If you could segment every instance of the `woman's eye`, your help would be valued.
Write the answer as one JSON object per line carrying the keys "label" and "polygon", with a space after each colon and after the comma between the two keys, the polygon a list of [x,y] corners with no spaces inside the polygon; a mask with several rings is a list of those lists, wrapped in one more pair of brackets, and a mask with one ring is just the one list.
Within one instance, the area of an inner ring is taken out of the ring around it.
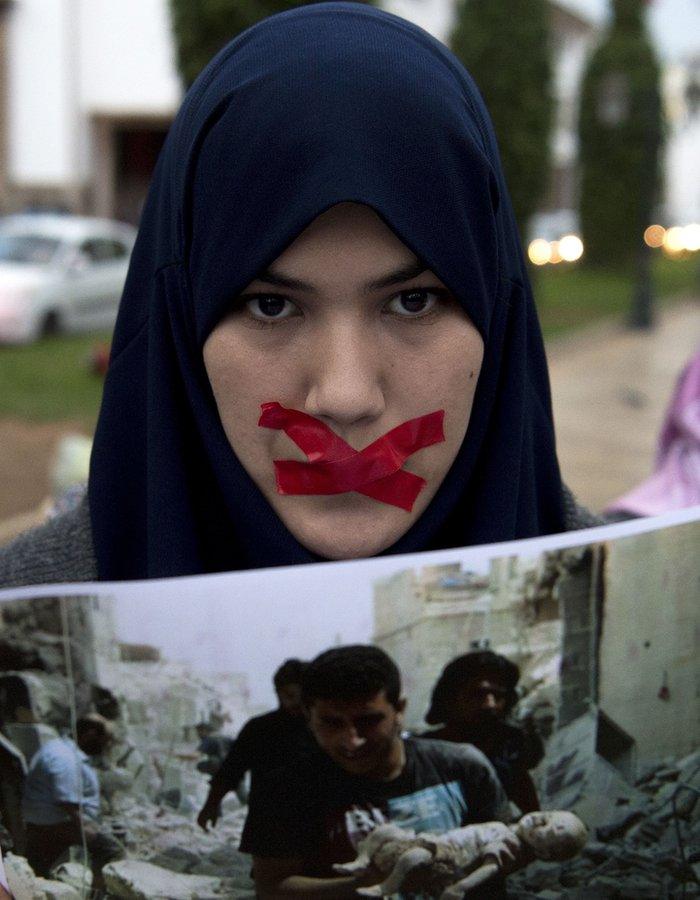
{"label": "woman's eye", "polygon": [[424,315],[433,309],[437,302],[438,298],[436,292],[423,289],[417,289],[402,292],[390,300],[386,307],[387,311],[393,314],[409,318]]}
{"label": "woman's eye", "polygon": [[246,307],[249,313],[255,318],[262,321],[280,320],[290,317],[296,313],[297,309],[293,303],[285,298],[273,295],[262,295],[248,298],[246,302]]}

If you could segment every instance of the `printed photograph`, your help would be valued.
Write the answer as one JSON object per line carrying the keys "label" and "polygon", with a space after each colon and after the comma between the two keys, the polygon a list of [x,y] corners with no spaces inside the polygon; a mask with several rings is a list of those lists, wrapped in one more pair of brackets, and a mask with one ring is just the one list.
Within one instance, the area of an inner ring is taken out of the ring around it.
{"label": "printed photograph", "polygon": [[3,857],[17,899],[39,889],[51,897],[203,898],[256,896],[256,883],[282,865],[290,878],[323,880],[341,896],[509,897],[570,896],[586,886],[598,896],[680,896],[696,883],[692,860],[700,849],[699,585],[696,561],[700,521],[585,545],[504,556],[466,554],[437,564],[429,555],[285,570],[126,585],[88,585],[90,592],[0,601],[0,814]]}
{"label": "printed photograph", "polygon": [[0,0],[0,900],[339,900],[372,897],[418,900],[700,900],[700,0]]}

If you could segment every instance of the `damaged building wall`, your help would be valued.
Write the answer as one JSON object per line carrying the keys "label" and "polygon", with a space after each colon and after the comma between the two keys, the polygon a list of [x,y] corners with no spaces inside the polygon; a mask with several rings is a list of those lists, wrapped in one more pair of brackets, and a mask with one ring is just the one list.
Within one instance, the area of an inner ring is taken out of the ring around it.
{"label": "damaged building wall", "polygon": [[204,676],[194,673],[188,665],[174,661],[158,659],[151,662],[123,662],[113,669],[110,680],[104,684],[120,701],[123,721],[133,739],[145,743],[154,742],[168,744],[197,739],[194,728],[198,722],[219,722],[220,729],[231,735],[236,734],[252,713],[249,703],[249,689],[246,677],[235,673]]}
{"label": "damaged building wall", "polygon": [[[78,716],[89,710],[92,703],[92,685],[97,683],[99,675],[98,651],[99,643],[95,640],[94,619],[104,615],[105,603],[96,597],[80,597],[62,598],[46,597],[2,603],[0,610],[0,724],[45,722],[56,729],[65,722],[71,698],[75,702]],[[67,681],[66,647],[70,648],[72,691]],[[68,633],[64,636],[64,622]]]}
{"label": "damaged building wall", "polygon": [[585,713],[596,699],[597,689],[596,666],[596,648],[598,629],[598,586],[603,550],[599,547],[587,547],[579,550],[568,551],[566,555],[566,566],[557,586],[557,591],[562,619],[562,646],[560,672],[560,699],[558,725],[563,727]]}
{"label": "damaged building wall", "polygon": [[[232,737],[258,708],[251,707],[247,676],[234,672],[196,672],[186,662],[164,659],[157,646],[125,644],[118,642],[114,599],[107,597],[36,598],[0,603],[0,844],[21,854],[26,843],[20,805],[27,764],[41,744],[71,729],[71,700],[78,716],[93,709],[113,720],[114,740],[106,753],[92,763],[100,779],[102,820],[126,843],[129,860],[155,860],[154,873],[166,885],[173,871],[222,877],[236,873],[244,896],[252,897],[248,860],[235,850],[246,813],[235,795],[228,797],[216,834],[205,834],[196,823],[196,813],[203,803],[208,789],[207,770],[199,766],[209,758],[199,750],[198,723],[206,723],[221,734]],[[47,898],[43,890],[30,896]]]}
{"label": "damaged building wall", "polygon": [[602,709],[635,739],[640,761],[687,754],[700,744],[700,570],[698,566],[697,528],[691,524],[619,540],[608,546],[605,568],[605,590],[600,647],[599,703]]}
{"label": "damaged building wall", "polygon": [[523,675],[522,683],[528,687],[555,679],[558,667],[561,627],[557,601],[553,592],[559,572],[547,557],[526,560],[512,557],[492,561],[487,575],[462,570],[459,564],[429,567],[416,571],[407,569],[374,585],[375,632],[373,640],[395,659],[403,674],[405,691],[409,699],[406,720],[408,727],[421,730],[433,686],[445,664],[454,657],[477,648],[489,647],[510,657],[520,665]]}

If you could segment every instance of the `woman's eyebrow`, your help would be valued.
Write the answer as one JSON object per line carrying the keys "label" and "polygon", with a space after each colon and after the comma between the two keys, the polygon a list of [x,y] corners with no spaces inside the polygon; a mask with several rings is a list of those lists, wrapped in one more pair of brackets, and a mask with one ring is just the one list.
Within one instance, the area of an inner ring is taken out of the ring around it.
{"label": "woman's eyebrow", "polygon": [[419,260],[416,260],[391,272],[386,275],[368,282],[363,286],[363,293],[369,293],[410,280],[418,276],[427,270],[427,266]]}
{"label": "woman's eyebrow", "polygon": [[[427,270],[427,266],[419,260],[415,260],[378,278],[366,282],[362,288],[362,293],[367,294],[413,279]],[[289,289],[302,291],[312,294],[317,293],[317,289],[311,284],[302,280],[291,277],[269,268],[259,274],[255,280]]]}

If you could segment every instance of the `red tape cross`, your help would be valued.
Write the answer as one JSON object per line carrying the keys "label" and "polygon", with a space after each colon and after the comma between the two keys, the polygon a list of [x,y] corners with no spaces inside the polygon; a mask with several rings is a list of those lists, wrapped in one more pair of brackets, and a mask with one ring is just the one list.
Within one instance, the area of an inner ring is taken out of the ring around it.
{"label": "red tape cross", "polygon": [[306,455],[309,462],[290,460],[274,460],[278,493],[288,495],[329,495],[355,491],[379,501],[410,511],[420,491],[426,484],[425,479],[402,469],[405,460],[420,449],[445,440],[443,428],[444,409],[402,423],[360,451],[356,450],[318,419],[300,411],[286,408],[276,402],[262,403],[262,413],[258,423],[260,427],[283,430]]}

